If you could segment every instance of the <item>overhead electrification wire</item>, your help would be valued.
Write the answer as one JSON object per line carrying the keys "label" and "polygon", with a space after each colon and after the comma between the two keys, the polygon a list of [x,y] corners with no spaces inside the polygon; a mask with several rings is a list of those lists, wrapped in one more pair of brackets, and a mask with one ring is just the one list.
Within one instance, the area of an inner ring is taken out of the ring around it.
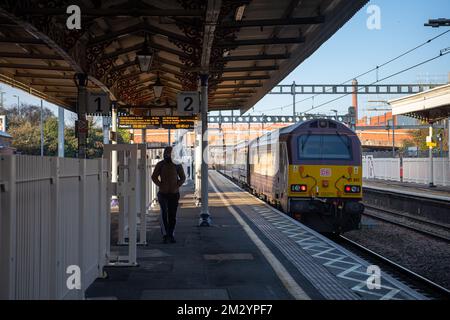
{"label": "overhead electrification wire", "polygon": [[[439,55],[412,66],[395,73],[388,76],[384,78],[378,80],[370,84],[370,85],[374,85],[378,83],[386,80],[413,69],[440,58],[448,54],[450,54],[450,52],[443,53],[439,54]],[[330,103],[334,102],[343,98],[349,95],[354,94],[352,93],[346,93],[334,99],[328,101],[305,111],[306,112],[312,111],[322,107]],[[357,92],[361,91],[364,87],[357,89]]]}
{"label": "overhead electrification wire", "polygon": [[[344,82],[338,85],[344,85],[352,80],[360,78],[380,69],[381,68],[419,49],[427,45],[433,41],[441,37],[450,32],[450,30],[446,30],[448,31],[443,32],[436,36],[420,44],[413,48],[408,50],[401,54],[391,59],[386,62],[379,65]],[[295,102],[299,103],[307,101],[323,94],[324,93],[319,93],[301,100]],[[278,107],[264,111],[267,112],[277,110],[288,107],[293,106],[293,103],[280,107]],[[331,91],[328,88],[325,93]],[[378,82],[382,80],[377,79]]]}

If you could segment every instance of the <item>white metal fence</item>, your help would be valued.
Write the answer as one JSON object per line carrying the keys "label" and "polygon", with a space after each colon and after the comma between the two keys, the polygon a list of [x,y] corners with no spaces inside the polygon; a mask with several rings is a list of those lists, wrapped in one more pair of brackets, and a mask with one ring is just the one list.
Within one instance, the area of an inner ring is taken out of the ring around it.
{"label": "white metal fence", "polygon": [[[88,160],[25,156],[0,156],[0,299],[76,299],[83,298],[85,289],[100,275],[106,262],[106,244],[108,243],[106,225],[108,214],[106,196],[106,185],[109,174],[104,160]],[[71,289],[67,286],[67,280],[71,274],[66,273],[69,266],[79,266],[81,273],[81,290]]]}
{"label": "white metal fence", "polygon": [[[104,266],[114,264],[110,250],[110,205],[112,189],[109,158],[93,160],[9,155],[1,155],[0,160],[0,299],[82,299],[86,290],[102,272]],[[131,218],[135,219],[139,211],[140,225],[140,243],[146,243],[146,208],[156,200],[157,188],[151,181],[150,177],[158,160],[152,150],[146,151],[144,146],[134,146],[133,150],[139,148],[139,162],[134,158],[133,166],[126,166],[127,162],[120,163],[119,171],[126,168],[128,173],[136,171],[131,182],[123,181],[122,185],[115,188],[128,195],[132,190],[135,194],[136,205],[128,208]],[[81,289],[71,288],[66,284],[73,274],[67,271],[74,266],[80,270]],[[136,223],[134,219],[129,235],[135,253]],[[191,165],[190,157],[184,165]],[[120,148],[133,148],[128,145]]]}
{"label": "white metal fence", "polygon": [[163,155],[163,148],[154,148],[147,150],[147,177],[148,175],[147,184],[147,204],[149,208],[157,203],[157,197],[158,187],[152,182],[151,176],[157,163],[160,161]]}
{"label": "white metal fence", "polygon": [[[429,165],[430,163],[428,158],[403,158],[402,163],[399,158],[388,158],[384,159],[380,158],[374,158],[371,156],[365,156],[363,159],[363,177],[366,179],[376,179],[408,182],[426,184],[430,183],[429,170]],[[450,163],[449,158],[433,158],[433,171],[434,184],[442,186],[450,186]]]}
{"label": "white metal fence", "polygon": [[[403,180],[404,182],[423,183],[429,183],[429,159],[421,158],[404,158],[403,161],[403,171],[404,175]],[[449,158],[435,158],[433,164],[434,173],[433,178],[436,185],[446,186],[450,186],[450,165]]]}
{"label": "white metal fence", "polygon": [[363,157],[363,177],[366,178],[387,180],[400,181],[400,159],[380,159],[374,158],[370,156],[365,156],[367,157]]}

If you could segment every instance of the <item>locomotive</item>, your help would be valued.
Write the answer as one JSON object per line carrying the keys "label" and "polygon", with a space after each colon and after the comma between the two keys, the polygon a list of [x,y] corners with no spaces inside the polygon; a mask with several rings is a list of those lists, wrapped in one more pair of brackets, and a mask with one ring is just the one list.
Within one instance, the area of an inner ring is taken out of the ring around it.
{"label": "locomotive", "polygon": [[326,119],[318,119],[299,123],[268,133],[248,143],[241,143],[228,150],[221,164],[215,166],[218,170],[256,195],[317,232],[329,234],[339,234],[359,228],[364,207],[362,203],[362,164],[361,143],[356,133],[342,123]]}

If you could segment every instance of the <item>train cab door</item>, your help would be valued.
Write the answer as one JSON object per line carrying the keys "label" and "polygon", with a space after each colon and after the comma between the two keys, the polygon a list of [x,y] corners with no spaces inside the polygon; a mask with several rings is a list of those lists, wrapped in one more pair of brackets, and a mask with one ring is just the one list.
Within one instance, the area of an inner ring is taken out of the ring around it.
{"label": "train cab door", "polygon": [[288,206],[288,182],[289,162],[288,157],[287,146],[286,142],[282,142],[280,145],[279,170],[277,180],[277,190],[278,198],[282,208],[287,213],[289,209]]}

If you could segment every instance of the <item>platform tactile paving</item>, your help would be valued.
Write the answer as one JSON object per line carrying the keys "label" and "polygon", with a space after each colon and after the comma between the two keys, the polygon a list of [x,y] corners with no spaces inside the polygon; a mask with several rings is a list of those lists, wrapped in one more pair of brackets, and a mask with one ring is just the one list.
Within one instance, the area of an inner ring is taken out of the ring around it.
{"label": "platform tactile paving", "polygon": [[[370,263],[355,255],[328,239],[287,216],[263,203],[260,204],[242,207],[235,207],[251,221],[286,257],[310,282],[326,299],[340,299],[393,300],[421,300],[427,298],[384,272],[381,272],[381,288],[370,290],[367,286],[367,280],[370,276],[366,271]],[[242,192],[242,197],[252,197],[246,193]],[[219,181],[228,181],[221,176]],[[237,186],[230,184],[233,189],[237,189]]]}
{"label": "platform tactile paving", "polygon": [[[253,211],[263,217],[267,222],[290,238],[313,258],[329,271],[347,287],[360,296],[365,299],[394,300],[425,299],[424,297],[413,290],[400,283],[388,275],[382,273],[381,282],[381,288],[376,290],[369,290],[366,282],[369,276],[367,272],[367,268],[370,264],[363,260],[350,255],[344,250],[324,239],[323,236],[315,234],[303,226],[297,224],[289,218],[269,209],[254,207]],[[258,224],[257,219],[254,215],[253,220]],[[312,272],[317,272],[317,269],[313,268]],[[323,285],[329,286],[329,282]],[[321,293],[324,294],[322,287]]]}

